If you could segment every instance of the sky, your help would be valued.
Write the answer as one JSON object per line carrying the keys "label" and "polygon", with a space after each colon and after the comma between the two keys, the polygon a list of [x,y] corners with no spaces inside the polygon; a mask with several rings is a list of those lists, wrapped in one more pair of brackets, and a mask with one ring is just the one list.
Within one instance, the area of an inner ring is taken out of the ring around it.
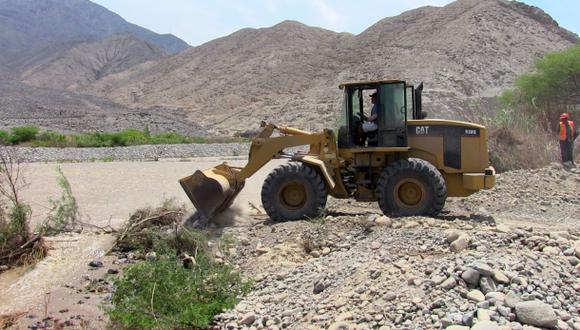
{"label": "sky", "polygon": [[[448,4],[452,0],[282,0],[138,0],[91,0],[118,14],[130,22],[159,33],[170,33],[182,39],[191,45],[196,46],[217,38],[225,36],[246,27],[257,28],[271,26],[285,20],[295,20],[311,26],[316,26],[339,32],[359,33],[383,18],[397,15],[405,11],[426,5],[441,6]],[[580,21],[577,17],[580,12],[580,0],[524,0],[525,3],[539,7],[549,14],[562,26],[580,35]]]}

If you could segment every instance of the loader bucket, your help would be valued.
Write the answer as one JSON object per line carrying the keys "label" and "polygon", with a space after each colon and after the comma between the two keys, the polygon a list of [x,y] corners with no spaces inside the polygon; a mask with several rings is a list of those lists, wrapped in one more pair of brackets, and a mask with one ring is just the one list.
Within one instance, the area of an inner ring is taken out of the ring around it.
{"label": "loader bucket", "polygon": [[211,220],[212,217],[230,207],[235,198],[244,186],[244,181],[239,182],[236,178],[236,168],[230,167],[224,163],[215,167],[201,171],[199,170],[192,175],[179,180],[182,187],[198,212],[202,214],[207,220]]}

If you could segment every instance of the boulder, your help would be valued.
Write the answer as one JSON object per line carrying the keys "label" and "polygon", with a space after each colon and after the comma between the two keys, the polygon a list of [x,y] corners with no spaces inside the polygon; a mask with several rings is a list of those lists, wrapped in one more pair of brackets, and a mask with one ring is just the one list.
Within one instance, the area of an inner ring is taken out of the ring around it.
{"label": "boulder", "polygon": [[551,306],[539,301],[524,301],[516,304],[515,308],[517,319],[522,323],[534,326],[552,328],[557,325],[558,318],[553,310]]}
{"label": "boulder", "polygon": [[480,273],[472,268],[468,268],[467,270],[463,272],[461,276],[464,281],[469,284],[474,286],[478,284],[479,282],[480,277]]}
{"label": "boulder", "polygon": [[477,290],[472,290],[467,293],[467,299],[477,302],[482,302],[485,300],[485,296],[484,295],[481,291]]}

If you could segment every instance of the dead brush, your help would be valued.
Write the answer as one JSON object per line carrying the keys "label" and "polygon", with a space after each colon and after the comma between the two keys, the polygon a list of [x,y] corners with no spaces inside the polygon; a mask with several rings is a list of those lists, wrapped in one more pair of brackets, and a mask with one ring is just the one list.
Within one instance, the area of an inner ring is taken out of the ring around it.
{"label": "dead brush", "polygon": [[154,251],[159,249],[174,248],[184,251],[190,251],[189,247],[182,250],[181,248],[190,246],[197,238],[195,233],[183,228],[182,224],[182,220],[187,211],[185,205],[176,205],[174,200],[169,200],[164,202],[162,206],[155,208],[146,208],[140,209],[133,213],[124,228],[120,230],[114,250],[123,252],[137,250],[144,252]]}
{"label": "dead brush", "polygon": [[533,168],[537,168],[548,165],[551,162],[558,160],[557,136],[552,136],[546,132],[542,132],[538,130],[529,132],[515,128],[500,127],[492,130],[490,134],[490,150],[491,162],[498,171],[502,172],[516,169]]}
{"label": "dead brush", "polygon": [[27,204],[23,203],[20,197],[20,190],[25,184],[23,178],[19,159],[12,149],[0,148],[0,271],[8,269],[12,266],[25,264],[29,265],[35,263],[46,255],[47,250],[41,235],[34,235],[30,232],[29,225],[31,210]]}
{"label": "dead brush", "polygon": [[0,329],[7,329],[11,328],[16,325],[16,323],[20,318],[26,314],[26,312],[17,312],[8,314],[2,315],[0,315]]}

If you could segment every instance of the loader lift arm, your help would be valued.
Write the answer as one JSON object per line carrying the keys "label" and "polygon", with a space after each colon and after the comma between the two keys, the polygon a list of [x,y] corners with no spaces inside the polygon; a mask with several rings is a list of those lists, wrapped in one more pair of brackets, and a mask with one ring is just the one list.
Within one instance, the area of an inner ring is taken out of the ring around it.
{"label": "loader lift arm", "polygon": [[[225,163],[212,168],[201,171],[196,171],[193,175],[180,179],[180,184],[196,208],[197,212],[201,213],[206,219],[210,219],[215,215],[230,207],[236,197],[243,188],[246,180],[254,174],[272,159],[282,158],[286,157],[301,161],[305,158],[304,162],[318,168],[328,180],[341,174],[337,157],[337,148],[333,132],[329,130],[319,133],[313,133],[289,127],[280,127],[262,122],[262,131],[253,139],[249,154],[248,163],[243,168],[230,166]],[[284,149],[305,145],[310,145],[308,153],[300,153],[296,155],[284,154]],[[278,131],[282,136],[272,137],[273,132]],[[332,189],[339,188],[332,182]],[[332,175],[327,173],[332,170]]]}

